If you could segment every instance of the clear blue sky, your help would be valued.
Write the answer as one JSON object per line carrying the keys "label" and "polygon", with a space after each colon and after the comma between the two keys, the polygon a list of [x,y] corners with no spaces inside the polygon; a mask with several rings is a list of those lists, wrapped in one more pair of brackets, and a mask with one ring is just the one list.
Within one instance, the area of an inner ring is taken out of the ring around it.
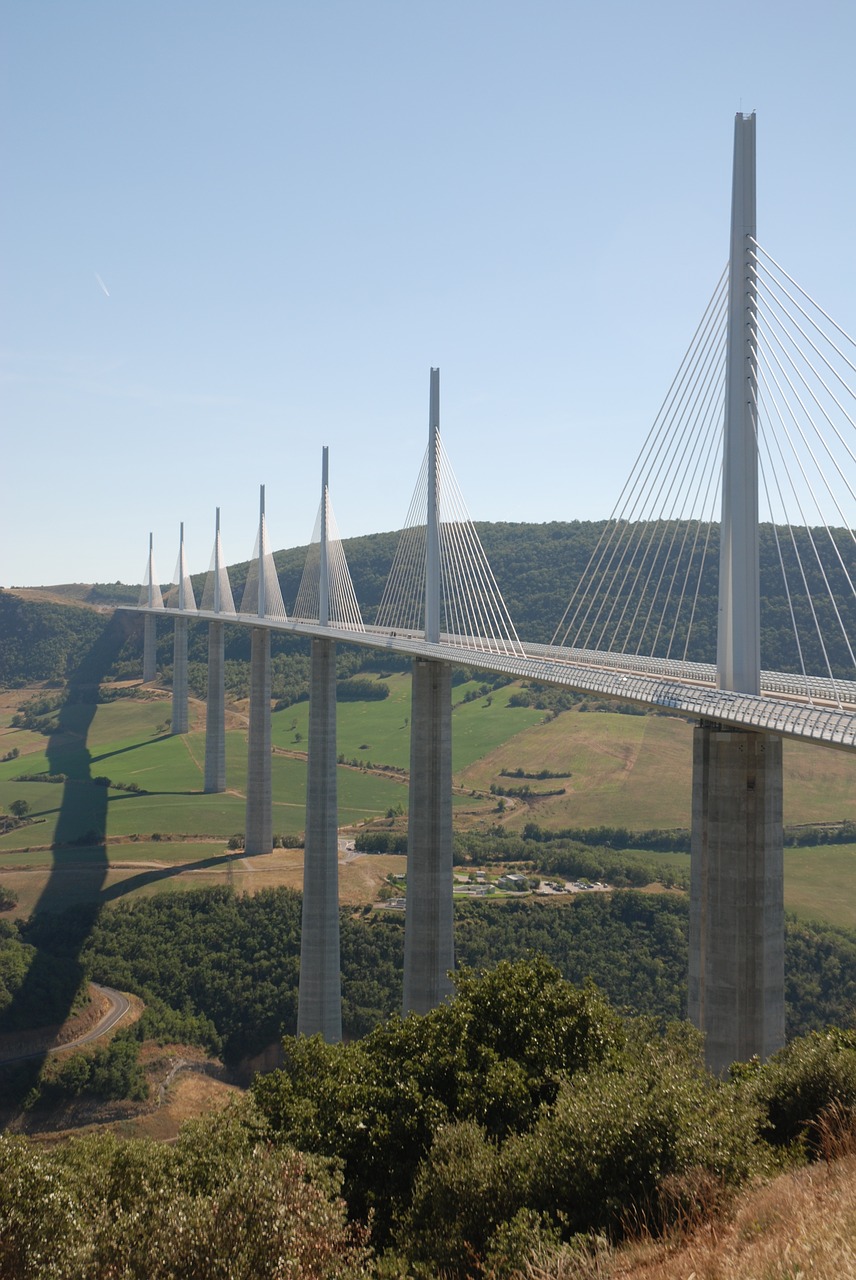
{"label": "clear blue sky", "polygon": [[168,581],[175,565],[179,520],[185,521],[192,570],[207,569],[218,504],[227,559],[247,559],[253,550],[259,482],[266,483],[269,530],[276,548],[308,542],[317,510],[321,444],[330,444],[332,498],[343,537],[401,526],[425,446],[429,366],[440,365],[442,436],[474,519],[543,521],[607,516],[727,258],[733,115],[758,110],[759,239],[850,332],[856,329],[854,182],[856,8],[850,0],[721,0],[717,3],[521,0],[231,0],[9,0],[0,19],[0,118],[2,122],[2,500],[0,504],[0,585],[141,579],[152,529],[159,577]]}

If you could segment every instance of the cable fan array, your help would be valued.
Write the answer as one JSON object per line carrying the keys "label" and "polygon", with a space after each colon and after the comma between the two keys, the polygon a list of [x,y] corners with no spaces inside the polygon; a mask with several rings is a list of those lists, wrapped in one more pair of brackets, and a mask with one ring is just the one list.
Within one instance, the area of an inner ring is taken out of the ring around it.
{"label": "cable fan array", "polygon": [[240,610],[241,615],[255,615],[268,618],[286,620],[287,616],[284,604],[274,561],[273,553],[269,551],[265,515],[262,511],[252,559],[244,589]]}
{"label": "cable fan array", "polygon": [[195,611],[197,607],[191,579],[187,564],[184,537],[184,524],[180,525],[180,541],[179,552],[172,584],[168,590],[165,604],[167,608],[191,611]]}
{"label": "cable fan array", "polygon": [[155,608],[159,609],[164,607],[163,595],[155,573],[152,545],[152,536],[150,533],[149,542],[149,553],[139,598],[139,606],[143,608]]}
{"label": "cable fan array", "polygon": [[[856,616],[856,490],[856,396],[850,386],[856,371],[856,344],[754,240],[757,386],[752,388],[759,458],[762,666],[801,674],[822,676],[836,699],[835,681],[854,678],[854,620]],[[723,275],[611,518],[604,528],[554,637],[554,642],[578,648],[702,662],[715,662],[727,286]],[[792,638],[783,649],[783,630]]]}
{"label": "cable fan array", "polygon": [[214,612],[235,615],[235,606],[227,569],[223,560],[218,508],[217,512],[215,538],[209,569],[204,586],[200,608],[204,612]]}
{"label": "cable fan array", "polygon": [[[715,585],[716,563],[711,551],[720,490],[724,368],[728,291],[727,270],[722,274],[663,404],[553,636],[553,643],[580,649],[639,654],[687,660],[697,611]],[[715,658],[715,629],[712,651],[692,655],[709,662]]]}
{"label": "cable fan array", "polygon": [[[438,488],[437,516],[440,554],[440,637],[462,647],[479,651],[523,654],[523,649],[462,496],[447,455],[438,434],[437,441],[437,466]],[[426,451],[376,619],[376,628],[418,634],[425,628],[429,455]]]}
{"label": "cable fan array", "polygon": [[856,371],[856,344],[758,243],[753,240],[757,279],[757,319],[756,346],[758,361],[757,414],[762,494],[768,509],[797,652],[796,670],[852,679],[856,665],[853,614],[856,601],[856,561],[854,469],[856,458],[856,396],[850,384]]}
{"label": "cable fan array", "polygon": [[327,552],[327,594],[325,623],[346,630],[365,631],[342,542],[329,498],[329,491],[325,489],[316,520],[292,616],[295,621],[316,622],[321,618],[322,532],[322,519],[326,503]]}

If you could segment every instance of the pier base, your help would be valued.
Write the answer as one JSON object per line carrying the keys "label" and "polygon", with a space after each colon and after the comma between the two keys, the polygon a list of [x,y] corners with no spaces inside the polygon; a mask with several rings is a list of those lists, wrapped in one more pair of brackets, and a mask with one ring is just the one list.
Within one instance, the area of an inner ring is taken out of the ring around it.
{"label": "pier base", "polygon": [[454,966],[452,874],[451,737],[451,668],[448,664],[416,658],[413,663],[410,776],[403,1012],[425,1013],[439,1004],[453,992],[449,973]]}
{"label": "pier base", "polygon": [[721,1074],[736,1060],[744,1061],[756,1055],[764,1060],[784,1044],[784,933],[782,823],[782,739],[767,733],[721,729],[702,725],[694,731],[689,977],[689,1018],[705,1033],[705,1059],[710,1070]]}
{"label": "pier base", "polygon": [[226,787],[224,658],[224,624],[220,622],[209,622],[208,645],[208,667],[204,793],[223,793]]}
{"label": "pier base", "polygon": [[271,715],[270,632],[265,628],[254,626],[252,633],[247,778],[247,791],[245,837],[245,850],[247,854],[264,854],[272,851]]}
{"label": "pier base", "polygon": [[176,617],[174,623],[174,641],[172,693],[171,730],[172,735],[187,733],[189,728],[187,651],[188,639],[188,620],[184,617]]}
{"label": "pier base", "polygon": [[320,1033],[328,1044],[342,1040],[340,935],[339,927],[336,722],[336,647],[333,641],[313,637],[311,654],[308,761],[300,972],[297,1032],[306,1036]]}

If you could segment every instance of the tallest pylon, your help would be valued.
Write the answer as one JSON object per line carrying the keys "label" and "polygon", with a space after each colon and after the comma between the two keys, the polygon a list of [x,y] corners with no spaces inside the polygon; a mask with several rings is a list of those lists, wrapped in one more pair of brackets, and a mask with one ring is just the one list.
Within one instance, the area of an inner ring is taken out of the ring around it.
{"label": "tallest pylon", "polygon": [[[784,1043],[784,932],[782,822],[782,745],[780,737],[703,722],[694,730],[688,1015],[704,1033],[706,1062],[714,1072],[724,1072],[733,1061],[767,1057]],[[758,541],[758,470],[755,236],[755,116],[737,116],[735,126],[724,447],[718,640],[718,681],[721,688],[749,694],[759,693],[760,645]]]}
{"label": "tallest pylon", "polygon": [[755,114],[746,116],[738,114],[735,121],[727,347],[717,663],[719,688],[751,694],[760,692],[760,641],[758,515],[757,370],[755,237],[756,233],[756,177]]}

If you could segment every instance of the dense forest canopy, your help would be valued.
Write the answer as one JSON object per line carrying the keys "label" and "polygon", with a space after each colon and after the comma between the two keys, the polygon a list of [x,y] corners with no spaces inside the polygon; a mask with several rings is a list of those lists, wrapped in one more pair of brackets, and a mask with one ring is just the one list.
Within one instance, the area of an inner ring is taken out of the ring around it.
{"label": "dense forest canopy", "polygon": [[[144,898],[98,911],[88,925],[80,960],[80,976],[139,994],[149,1006],[138,1033],[179,1035],[222,1052],[232,1064],[296,1030],[300,935],[300,897],[286,888],[239,896],[225,888],[208,888]],[[688,903],[683,896],[621,891],[585,896],[561,908],[540,901],[460,901],[455,907],[455,944],[458,963],[489,970],[502,960],[544,955],[572,982],[594,981],[622,1012],[664,1019],[685,1017]],[[786,933],[787,1034],[794,1035],[833,1025],[856,1026],[856,935],[843,929],[788,921]],[[367,909],[365,915],[341,910],[343,1022],[349,1036],[360,1037],[401,1007],[404,921],[400,913]],[[77,966],[83,907],[56,914],[43,912],[22,925],[0,927],[0,1032],[14,1028],[8,1018],[22,1013],[14,1000],[38,954],[46,1000],[54,970]],[[48,1003],[30,1021],[49,1020],[53,1010]]]}

